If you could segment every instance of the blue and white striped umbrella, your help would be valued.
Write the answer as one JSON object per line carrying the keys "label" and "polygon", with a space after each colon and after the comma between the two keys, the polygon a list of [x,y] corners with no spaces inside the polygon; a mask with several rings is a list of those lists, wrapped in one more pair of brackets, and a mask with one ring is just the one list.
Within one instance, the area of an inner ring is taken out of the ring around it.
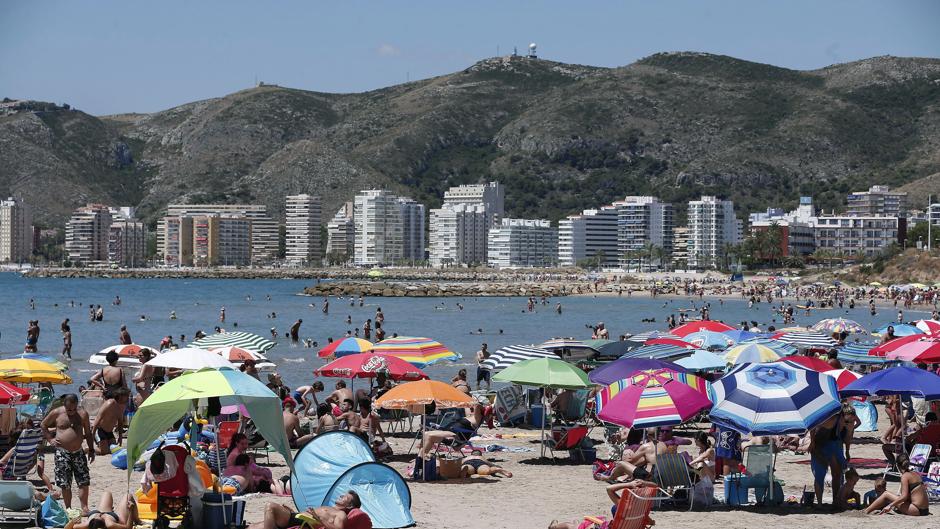
{"label": "blue and white striped umbrella", "polygon": [[838,412],[841,406],[836,381],[833,377],[807,369],[793,362],[783,361],[770,364],[743,364],[734,368],[712,385],[710,396],[715,404],[710,414],[712,421],[717,424],[740,432],[756,435],[777,435],[801,433],[816,426]]}
{"label": "blue and white striped umbrella", "polygon": [[623,358],[645,358],[660,359],[677,358],[691,355],[696,350],[688,348],[673,345],[661,344],[647,345],[631,350],[620,357]]}
{"label": "blue and white striped umbrella", "polygon": [[838,359],[843,363],[870,365],[879,365],[883,364],[887,361],[886,357],[882,356],[869,355],[869,350],[879,344],[873,343],[850,343],[838,349]]}
{"label": "blue and white striped umbrella", "polygon": [[540,358],[545,358],[558,359],[559,357],[554,353],[537,347],[533,345],[514,345],[501,348],[495,351],[481,364],[493,371],[500,371],[521,361]]}
{"label": "blue and white striped umbrella", "polygon": [[789,343],[780,340],[768,338],[753,338],[739,343],[746,344],[754,343],[767,346],[777,352],[781,357],[794,355],[798,353],[799,349],[795,346]]}
{"label": "blue and white striped umbrella", "polygon": [[773,336],[774,339],[789,343],[801,348],[812,349],[829,349],[834,347],[838,344],[833,338],[822,333],[813,331],[792,331]]}
{"label": "blue and white striped umbrella", "polygon": [[664,331],[655,330],[633,335],[628,338],[632,341],[636,341],[642,343],[648,340],[656,338],[662,338],[681,339],[680,337],[669,332]]}

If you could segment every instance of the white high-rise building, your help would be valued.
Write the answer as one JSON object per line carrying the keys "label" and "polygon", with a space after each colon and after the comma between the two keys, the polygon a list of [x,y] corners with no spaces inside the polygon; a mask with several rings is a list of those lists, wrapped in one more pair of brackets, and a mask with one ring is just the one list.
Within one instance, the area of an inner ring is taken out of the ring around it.
{"label": "white high-rise building", "polygon": [[396,264],[402,260],[403,254],[402,227],[401,209],[399,205],[398,197],[385,190],[365,190],[356,195],[354,201],[355,243],[354,262],[358,265],[377,265]]}
{"label": "white high-rise building", "polygon": [[444,204],[452,204],[483,205],[486,209],[489,225],[494,226],[498,225],[505,212],[505,189],[497,182],[492,182],[485,184],[464,185],[452,187],[444,193]]}
{"label": "white high-rise building", "polygon": [[321,249],[321,202],[320,197],[305,194],[286,196],[285,215],[286,239],[286,259],[288,263],[299,266],[318,266],[322,260]]}
{"label": "white high-rise building", "polygon": [[271,262],[277,259],[278,249],[278,223],[268,215],[266,205],[225,204],[181,204],[168,206],[166,216],[158,222],[157,252],[161,255],[166,254],[166,245],[164,225],[168,218],[201,215],[216,215],[234,217],[247,217],[251,222],[251,263],[256,264],[262,264]]}
{"label": "white high-rise building", "polygon": [[110,208],[111,218],[112,216],[108,239],[108,261],[112,264],[124,267],[141,267],[146,265],[147,228],[143,222],[135,218],[135,208],[128,207]]}
{"label": "white high-rise building", "polygon": [[486,263],[486,252],[488,224],[485,206],[481,204],[444,204],[441,208],[431,210],[430,215],[429,261],[432,266],[472,265]]}
{"label": "white high-rise building", "polygon": [[328,237],[326,250],[327,258],[338,264],[338,263],[348,261],[354,254],[355,231],[354,216],[354,208],[352,202],[346,202],[336,213],[327,225],[327,233]]}
{"label": "white high-rise building", "polygon": [[870,186],[868,191],[851,193],[847,196],[848,216],[866,216],[870,217],[883,216],[906,217],[907,213],[907,192],[891,191],[890,187],[881,185]]}
{"label": "white high-rise building", "polygon": [[674,243],[674,210],[672,204],[660,202],[657,197],[647,196],[629,196],[616,203],[618,215],[618,254],[620,266],[624,268],[636,267],[642,262],[648,268],[653,268],[655,256],[645,255],[652,247],[661,248],[664,254],[659,264],[660,266],[671,259]]}
{"label": "white high-rise building", "polygon": [[75,210],[66,225],[65,244],[66,253],[70,261],[81,264],[102,264],[109,261],[109,241],[112,216],[107,206],[100,204],[90,204]]}
{"label": "white high-rise building", "polygon": [[712,268],[717,267],[724,254],[726,245],[735,245],[741,242],[743,223],[735,217],[733,201],[720,200],[713,196],[702,196],[700,200],[688,202],[689,242],[689,249],[688,266],[693,269]]}
{"label": "white high-rise building", "polygon": [[560,266],[574,266],[583,259],[593,259],[601,255],[600,265],[605,267],[616,266],[618,262],[618,209],[616,205],[609,205],[601,208],[584,210],[581,214],[568,216],[558,222],[558,260]]}
{"label": "white high-rise building", "polygon": [[549,220],[521,219],[502,218],[499,227],[490,228],[488,235],[488,262],[489,266],[500,268],[511,267],[550,267],[556,263],[558,234],[556,229],[552,228]]}
{"label": "white high-rise building", "polygon": [[21,200],[11,197],[5,200],[0,200],[0,262],[21,263],[28,261],[33,251],[33,230],[31,209]]}
{"label": "white high-rise building", "polygon": [[410,263],[423,262],[425,258],[425,222],[426,210],[424,205],[406,197],[398,197],[398,201],[402,225],[402,259]]}

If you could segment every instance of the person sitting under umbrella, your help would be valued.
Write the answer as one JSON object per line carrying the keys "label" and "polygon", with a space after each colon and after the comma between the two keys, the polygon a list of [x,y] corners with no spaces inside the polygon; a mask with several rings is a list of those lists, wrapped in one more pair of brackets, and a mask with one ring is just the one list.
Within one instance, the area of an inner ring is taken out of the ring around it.
{"label": "person sitting under umbrella", "polygon": [[609,474],[598,474],[594,479],[612,482],[624,476],[630,479],[648,479],[652,477],[652,470],[656,463],[656,455],[668,452],[668,447],[658,439],[656,427],[646,429],[647,440],[636,451],[626,450],[623,455],[622,460],[618,462]]}
{"label": "person sitting under umbrella", "polygon": [[484,419],[484,410],[481,404],[477,403],[472,406],[472,411],[471,415],[461,418],[454,423],[451,430],[434,430],[428,431],[423,434],[419,454],[422,459],[427,459],[429,453],[434,445],[449,440],[453,440],[462,443],[467,443],[482,423]]}

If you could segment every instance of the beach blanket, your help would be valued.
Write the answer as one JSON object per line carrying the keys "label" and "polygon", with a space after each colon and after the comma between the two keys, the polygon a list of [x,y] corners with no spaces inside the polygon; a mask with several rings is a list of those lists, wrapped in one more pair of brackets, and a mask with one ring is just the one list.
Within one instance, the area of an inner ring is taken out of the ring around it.
{"label": "beach blanket", "polygon": [[[886,464],[884,459],[870,458],[855,458],[853,457],[849,463],[849,466],[857,468],[868,469],[883,469]],[[805,460],[795,461],[799,464],[811,464],[811,460]]]}

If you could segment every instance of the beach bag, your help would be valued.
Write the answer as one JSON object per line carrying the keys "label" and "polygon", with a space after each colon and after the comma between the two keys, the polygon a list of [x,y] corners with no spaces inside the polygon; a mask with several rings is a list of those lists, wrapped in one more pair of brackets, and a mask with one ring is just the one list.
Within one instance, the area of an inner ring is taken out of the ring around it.
{"label": "beach bag", "polygon": [[741,474],[725,475],[724,478],[724,501],[726,505],[746,505],[748,502],[748,498],[747,489],[742,485],[741,478]]}
{"label": "beach bag", "polygon": [[43,502],[40,511],[40,517],[41,527],[48,528],[64,527],[69,521],[66,511],[57,501],[53,499],[50,493]]}
{"label": "beach bag", "polygon": [[433,457],[425,461],[420,455],[417,455],[415,460],[412,474],[412,478],[416,480],[430,481],[434,481],[439,479],[436,466],[436,458]]}
{"label": "beach bag", "polygon": [[460,477],[461,467],[461,459],[453,458],[455,459],[447,458],[442,456],[438,458],[437,465],[437,472],[439,476],[445,479],[456,479]]}
{"label": "beach bag", "polygon": [[711,507],[714,501],[714,485],[710,478],[706,477],[697,482],[693,487],[692,492],[692,504],[696,507]]}
{"label": "beach bag", "polygon": [[610,473],[616,465],[616,462],[612,460],[608,461],[600,460],[595,460],[592,466],[592,474],[595,479],[607,479]]}
{"label": "beach bag", "polygon": [[111,457],[111,464],[118,469],[127,470],[127,450],[123,448],[114,452]]}

